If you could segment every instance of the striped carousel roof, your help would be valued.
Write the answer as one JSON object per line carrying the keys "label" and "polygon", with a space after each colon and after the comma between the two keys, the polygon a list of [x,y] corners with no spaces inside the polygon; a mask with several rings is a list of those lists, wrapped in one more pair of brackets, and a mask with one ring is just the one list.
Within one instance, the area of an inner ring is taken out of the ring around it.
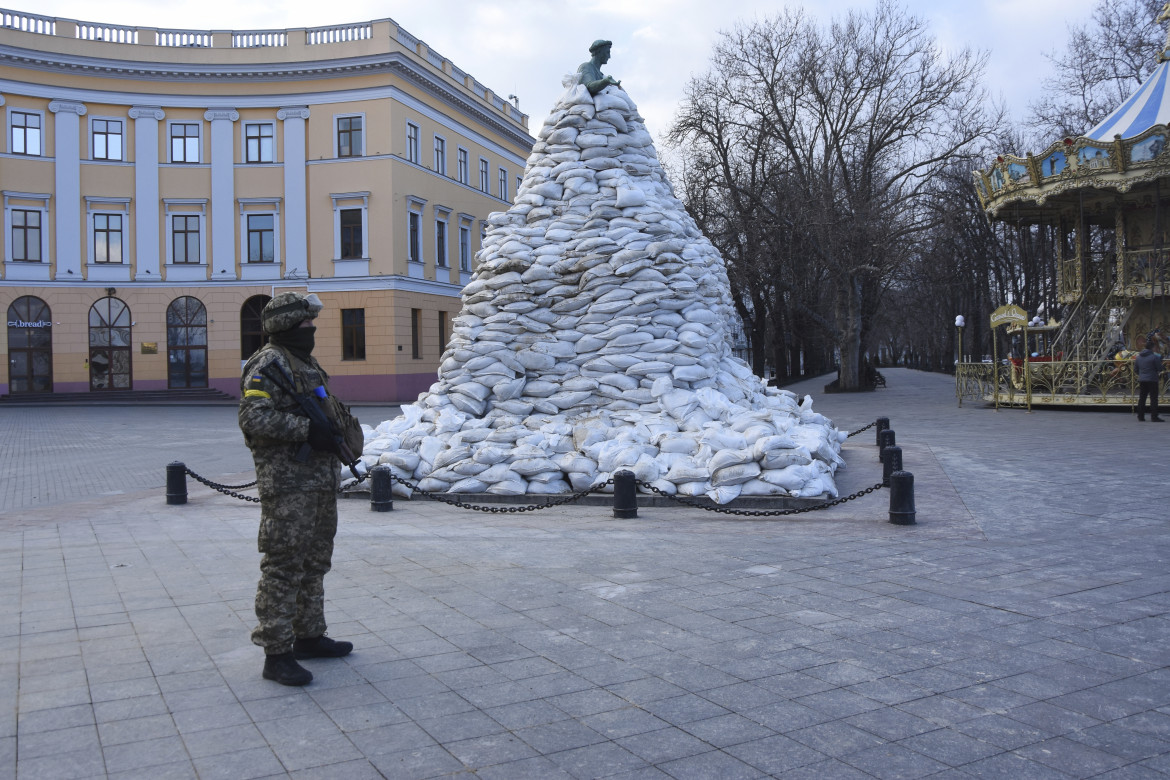
{"label": "striped carousel roof", "polygon": [[1125,139],[1131,138],[1155,125],[1170,125],[1170,61],[1160,62],[1151,75],[1129,99],[1088,132],[1084,133],[1083,137],[1098,141],[1112,141],[1116,134]]}

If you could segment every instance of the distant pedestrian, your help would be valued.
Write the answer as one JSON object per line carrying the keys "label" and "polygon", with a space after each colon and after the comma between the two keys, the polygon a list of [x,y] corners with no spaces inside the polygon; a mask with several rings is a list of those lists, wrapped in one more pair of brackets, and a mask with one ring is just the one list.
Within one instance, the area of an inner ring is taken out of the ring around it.
{"label": "distant pedestrian", "polygon": [[1148,396],[1151,416],[1150,420],[1156,422],[1163,421],[1158,415],[1159,410],[1158,399],[1160,376],[1164,369],[1162,356],[1153,350],[1157,343],[1152,339],[1147,339],[1145,348],[1134,358],[1139,382],[1139,399],[1137,409],[1137,416],[1139,421],[1145,421],[1146,402]]}
{"label": "distant pedestrian", "polygon": [[262,556],[255,608],[259,624],[251,634],[253,643],[264,648],[266,655],[263,677],[285,685],[301,686],[313,680],[311,672],[298,664],[297,659],[342,657],[352,651],[352,643],[326,637],[323,579],[330,568],[337,523],[338,445],[333,431],[306,416],[297,397],[318,390],[318,396],[329,403],[328,377],[311,353],[315,342],[313,321],[323,307],[317,296],[288,292],[275,296],[261,312],[262,326],[270,341],[249,359],[243,372],[239,422],[255,462],[261,507],[258,547]]}

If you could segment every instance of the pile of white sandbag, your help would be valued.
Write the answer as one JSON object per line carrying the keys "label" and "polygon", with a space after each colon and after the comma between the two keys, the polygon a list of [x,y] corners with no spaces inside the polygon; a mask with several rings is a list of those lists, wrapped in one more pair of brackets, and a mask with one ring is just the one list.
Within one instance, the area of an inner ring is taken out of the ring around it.
{"label": "pile of white sandbag", "polygon": [[512,208],[489,217],[489,227],[435,382],[401,417],[366,430],[365,462],[388,464],[397,476],[435,493],[556,494],[585,489],[624,468],[668,494],[705,495],[722,504],[742,495],[836,496],[834,474],[845,434],[789,392],[766,387],[730,350],[729,321],[733,314],[724,262],[674,195],[638,111],[623,89],[610,87],[593,97],[581,84],[568,89],[542,127]]}

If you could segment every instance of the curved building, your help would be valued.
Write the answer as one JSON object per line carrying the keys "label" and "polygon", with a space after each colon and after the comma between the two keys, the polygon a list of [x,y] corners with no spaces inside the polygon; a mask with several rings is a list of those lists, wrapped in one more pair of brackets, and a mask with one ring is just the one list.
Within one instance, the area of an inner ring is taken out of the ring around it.
{"label": "curved building", "polygon": [[328,307],[319,320],[315,353],[346,400],[409,400],[431,384],[489,213],[508,208],[532,145],[524,114],[389,19],[319,28],[251,31],[188,31],[111,25],[0,10],[0,194],[4,200],[0,305],[7,311],[6,374],[0,378],[0,394],[215,388],[238,396],[240,363],[260,345],[259,311],[272,296],[287,289],[316,293]]}

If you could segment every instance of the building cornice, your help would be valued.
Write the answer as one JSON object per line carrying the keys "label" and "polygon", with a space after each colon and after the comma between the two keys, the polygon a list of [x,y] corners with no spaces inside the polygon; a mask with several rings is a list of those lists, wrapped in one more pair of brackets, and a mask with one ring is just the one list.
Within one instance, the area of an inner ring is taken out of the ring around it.
{"label": "building cornice", "polygon": [[211,65],[190,62],[181,64],[97,58],[78,55],[54,54],[0,44],[0,64],[45,72],[66,73],[83,76],[169,82],[182,81],[216,83],[256,83],[301,81],[350,77],[354,75],[388,73],[396,75],[450,104],[525,149],[530,149],[535,140],[516,125],[494,114],[474,99],[426,72],[403,53],[395,52],[328,60]]}

